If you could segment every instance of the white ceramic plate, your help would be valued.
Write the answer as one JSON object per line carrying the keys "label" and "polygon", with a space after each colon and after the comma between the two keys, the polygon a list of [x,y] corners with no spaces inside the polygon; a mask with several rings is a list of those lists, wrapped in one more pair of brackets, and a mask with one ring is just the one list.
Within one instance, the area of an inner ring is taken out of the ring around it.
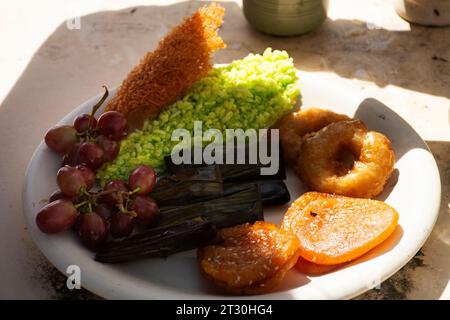
{"label": "white ceramic plate", "polygon": [[[314,277],[307,277],[294,270],[290,271],[280,287],[273,293],[250,297],[264,299],[341,299],[350,298],[362,293],[391,276],[410,260],[423,244],[430,233],[437,218],[440,200],[440,179],[435,160],[424,142],[411,126],[390,109],[376,100],[359,97],[345,88],[340,88],[322,81],[319,76],[300,74],[302,85],[303,105],[330,108],[334,111],[356,117],[364,121],[370,129],[382,132],[390,138],[397,157],[396,170],[385,191],[379,198],[396,208],[400,216],[399,227],[388,240],[364,256],[345,267],[326,275]],[[204,299],[237,298],[233,296],[225,296],[211,288],[201,277],[196,264],[195,251],[184,252],[165,259],[152,259],[118,265],[99,263],[93,260],[93,254],[80,245],[72,231],[50,236],[40,232],[35,223],[35,216],[50,194],[56,189],[55,175],[60,164],[60,157],[51,152],[42,141],[35,152],[28,167],[23,197],[24,212],[30,233],[44,254],[64,274],[69,265],[78,265],[81,270],[81,286],[105,298],[116,299]],[[78,114],[89,112],[92,105],[99,99],[100,95],[84,103],[59,122],[69,125]],[[306,190],[296,176],[288,172],[287,184],[291,195],[294,200]],[[279,223],[288,205],[267,209],[265,213],[266,220]],[[116,93],[112,89],[110,97]]]}

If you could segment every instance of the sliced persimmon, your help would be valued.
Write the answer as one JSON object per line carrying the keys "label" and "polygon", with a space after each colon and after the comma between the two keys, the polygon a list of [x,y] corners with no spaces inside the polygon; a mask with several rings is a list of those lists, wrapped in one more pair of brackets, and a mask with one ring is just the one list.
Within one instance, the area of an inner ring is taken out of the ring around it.
{"label": "sliced persimmon", "polygon": [[353,198],[316,192],[308,192],[295,201],[285,214],[282,224],[282,229],[290,231],[297,235],[300,241],[300,256],[304,259],[319,265],[334,265],[344,263],[356,259],[381,243],[391,235],[398,223],[398,214],[396,210],[385,203],[377,200]]}
{"label": "sliced persimmon", "polygon": [[335,270],[345,265],[345,263],[341,264],[331,265],[322,265],[311,262],[301,257],[299,257],[295,266],[296,269],[305,275],[316,276],[325,274]]}
{"label": "sliced persimmon", "polygon": [[215,285],[231,293],[238,294],[259,294],[268,292],[281,282],[287,271],[294,266],[299,256],[299,242],[296,236],[290,232],[280,229],[272,223],[257,220],[253,225],[245,224],[220,230],[219,234],[224,241],[217,244],[204,247],[198,250],[198,260],[202,274]]}

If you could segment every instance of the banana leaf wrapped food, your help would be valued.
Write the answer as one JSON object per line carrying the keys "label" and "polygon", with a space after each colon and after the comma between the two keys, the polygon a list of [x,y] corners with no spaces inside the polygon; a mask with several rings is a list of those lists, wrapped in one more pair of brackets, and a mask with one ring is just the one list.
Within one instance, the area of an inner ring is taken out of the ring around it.
{"label": "banana leaf wrapped food", "polygon": [[217,165],[211,165],[195,168],[193,167],[178,171],[173,174],[164,176],[160,178],[150,196],[157,202],[159,206],[170,205],[180,205],[195,202],[205,201],[209,199],[221,197],[223,193],[223,186],[220,171]]}
{"label": "banana leaf wrapped food", "polygon": [[217,199],[180,206],[169,206],[160,208],[160,215],[156,226],[122,240],[116,240],[109,242],[105,248],[96,254],[95,260],[102,262],[114,263],[145,258],[166,257],[171,254],[196,248],[200,246],[219,241],[216,232],[216,228],[229,227],[245,223],[264,220],[258,184],[250,184],[243,189]]}
{"label": "banana leaf wrapped food", "polygon": [[190,167],[186,167],[181,170],[176,170],[175,172],[171,172],[167,175],[162,176],[155,187],[155,189],[164,188],[168,185],[170,185],[174,182],[183,181],[190,181],[213,182],[223,182],[223,180],[220,169],[217,165],[203,165],[205,166]]}
{"label": "banana leaf wrapped food", "polygon": [[256,181],[236,182],[225,183],[223,186],[223,197],[240,191],[247,188],[251,185],[254,184],[258,185],[263,206],[264,205],[279,205],[284,204],[290,201],[290,195],[286,185],[282,180],[254,180]]}
{"label": "banana leaf wrapped food", "polygon": [[[234,159],[238,159],[237,155],[238,151],[244,149],[243,153],[245,156],[242,163],[227,164],[225,154],[228,149],[224,146],[222,164],[217,164],[223,180],[223,182],[234,182],[258,180],[277,179],[286,179],[286,170],[284,162],[283,153],[281,149],[279,149],[278,156],[278,169],[274,175],[261,175],[261,168],[270,166],[262,163],[258,156],[255,163],[252,163],[249,158],[249,150],[247,145],[246,148],[240,148],[236,147],[231,149],[231,152],[234,152]],[[206,167],[209,165],[205,163],[195,163],[193,157],[195,150],[194,148],[191,152],[191,159],[190,163],[175,164],[172,160],[172,156],[166,156],[164,159],[166,171],[171,174],[179,173],[189,169]]]}
{"label": "banana leaf wrapped food", "polygon": [[[284,204],[290,201],[290,195],[285,183],[281,180],[261,180],[238,182],[230,182],[223,184],[219,182],[209,181],[183,180],[171,180],[171,183],[166,183],[164,188],[158,184],[154,191],[149,195],[161,206],[170,206],[183,205],[215,199],[235,193],[246,189],[250,186],[254,184],[259,186],[261,200],[263,205],[271,205]],[[171,179],[170,176],[166,179]]]}
{"label": "banana leaf wrapped food", "polygon": [[212,223],[219,228],[228,227],[248,222],[252,223],[259,220],[264,220],[262,204],[258,185],[250,183],[247,187],[228,195],[218,198],[210,200],[183,205],[175,206],[164,206],[160,207],[160,214],[156,226],[166,226],[176,224],[182,221],[199,218]]}
{"label": "banana leaf wrapped food", "polygon": [[214,225],[201,219],[187,220],[177,224],[149,229],[121,240],[116,240],[109,242],[105,248],[96,254],[95,259],[100,262],[113,263],[123,262],[145,258],[150,258],[165,257],[178,252],[194,249],[207,244],[217,243],[220,239],[217,234],[217,231]]}
{"label": "banana leaf wrapped food", "polygon": [[157,202],[159,206],[171,206],[182,205],[204,201],[221,197],[224,192],[222,183],[214,182],[206,182],[192,181],[186,180],[188,181],[179,181],[165,188],[153,191],[149,196]]}

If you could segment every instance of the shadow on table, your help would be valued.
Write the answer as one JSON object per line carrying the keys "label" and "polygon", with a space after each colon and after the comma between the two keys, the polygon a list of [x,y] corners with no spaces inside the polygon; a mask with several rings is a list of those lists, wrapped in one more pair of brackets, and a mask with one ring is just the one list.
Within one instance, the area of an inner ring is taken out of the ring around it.
{"label": "shadow on table", "polygon": [[[149,6],[135,7],[117,11],[105,11],[81,16],[81,29],[70,29],[65,21],[58,26],[33,55],[28,64],[0,106],[0,134],[2,142],[9,141],[14,147],[7,147],[2,144],[3,149],[8,149],[8,156],[2,158],[1,168],[6,168],[2,174],[11,184],[1,190],[6,198],[14,199],[19,208],[14,216],[19,231],[26,229],[20,205],[21,189],[26,166],[34,150],[48,129],[82,102],[102,91],[102,83],[112,87],[120,83],[129,71],[140,59],[146,51],[154,49],[161,38],[185,16],[191,14],[201,3],[183,2],[178,4],[163,6]],[[23,247],[29,260],[24,263],[31,266],[35,274],[31,274],[29,281],[38,287],[49,288],[49,296],[60,299],[83,299],[93,297],[85,291],[72,291],[65,288],[66,277],[55,270],[36,248],[29,237],[23,240]],[[235,3],[224,4],[231,16],[236,17],[241,10]],[[11,167],[20,167],[19,172],[9,173]],[[227,28],[232,28],[232,24],[228,24]],[[43,262],[38,265],[36,261]]]}
{"label": "shadow on table", "polygon": [[[47,129],[80,103],[100,92],[102,83],[112,87],[120,83],[145,52],[156,47],[158,40],[183,18],[204,3],[188,1],[166,6],[140,6],[117,11],[103,11],[81,17],[81,28],[70,30],[64,21],[46,40],[37,51],[3,102],[0,108],[0,119],[20,119],[27,136],[13,126],[14,121],[2,123],[0,134],[5,137],[13,131],[16,138],[24,143],[19,157],[18,148],[9,150],[9,158],[26,163]],[[450,76],[450,47],[440,38],[450,37],[449,28],[435,29],[430,33],[427,28],[411,26],[411,32],[395,32],[382,29],[370,29],[362,21],[332,20],[328,19],[323,26],[314,32],[305,36],[288,38],[276,38],[261,34],[249,26],[243,17],[241,8],[233,3],[222,3],[226,10],[225,22],[220,33],[229,47],[214,56],[215,63],[226,63],[244,56],[249,52],[261,52],[269,46],[290,51],[299,69],[310,71],[332,71],[344,77],[373,81],[380,86],[392,84],[409,89],[449,97],[450,89],[445,77]],[[448,253],[450,230],[435,230],[430,245]],[[442,290],[449,276],[446,272],[434,292],[425,294],[436,298]],[[448,200],[443,201],[440,219],[446,221],[445,225],[450,225],[445,210]],[[411,70],[406,62],[425,56],[427,60],[419,60]],[[371,122],[362,107],[357,116]],[[431,141],[430,146],[435,149],[450,148]],[[408,268],[412,261],[400,274],[412,272]],[[450,192],[448,185],[444,189],[444,196]],[[448,165],[442,175],[449,174]],[[248,44],[248,38],[252,38],[252,45]],[[449,261],[443,270],[448,270]],[[378,112],[386,109],[379,107]]]}
{"label": "shadow on table", "polygon": [[[437,162],[441,178],[442,186],[442,195],[439,215],[434,229],[424,246],[408,264],[390,278],[381,284],[380,290],[371,290],[359,297],[359,299],[436,299],[440,298],[448,284],[450,277],[450,257],[448,254],[450,247],[450,142],[436,141],[426,141]],[[413,292],[413,288],[425,288],[418,292]]]}
{"label": "shadow on table", "polygon": [[[439,298],[445,289],[450,278],[450,256],[441,253],[450,251],[450,218],[449,214],[450,196],[450,142],[440,141],[428,141],[424,144],[417,144],[421,139],[408,123],[393,111],[376,99],[368,98],[360,104],[354,116],[364,121],[370,129],[381,132],[390,138],[398,160],[410,150],[420,148],[431,152],[436,160],[441,178],[442,185],[440,211],[436,225],[425,245],[407,265],[381,285],[381,290],[371,290],[359,298],[378,299],[404,299],[409,298],[408,294],[412,292],[414,286],[428,288],[416,294],[412,298],[435,299]],[[380,200],[386,200],[399,177],[398,172],[392,175],[382,194],[376,198]],[[427,264],[428,259],[432,260],[433,269],[429,268]]]}
{"label": "shadow on table", "polygon": [[230,46],[235,47],[241,43],[245,48],[246,38],[250,37],[254,39],[252,46],[245,49],[258,52],[269,46],[278,49],[286,50],[293,56],[297,69],[314,72],[321,71],[333,72],[342,77],[372,82],[381,87],[393,85],[407,89],[439,96],[450,97],[450,84],[447,79],[450,75],[450,47],[446,39],[450,39],[450,27],[438,28],[431,28],[414,25],[410,25],[410,31],[393,31],[377,27],[360,20],[327,19],[321,27],[309,34],[296,37],[284,38],[278,38],[262,34],[240,21],[242,32],[233,35]]}

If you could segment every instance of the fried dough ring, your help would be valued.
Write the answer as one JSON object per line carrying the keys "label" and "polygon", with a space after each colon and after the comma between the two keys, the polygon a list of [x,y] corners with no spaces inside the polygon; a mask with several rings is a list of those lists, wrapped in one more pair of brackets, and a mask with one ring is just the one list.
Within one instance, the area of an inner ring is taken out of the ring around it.
{"label": "fried dough ring", "polygon": [[[313,135],[306,138],[302,144],[302,148],[295,166],[295,170],[311,190],[363,198],[371,198],[381,193],[394,168],[395,156],[389,140],[380,133],[367,130],[366,126],[359,120],[334,122]],[[354,155],[355,160],[350,170],[338,158],[345,151],[349,151]]]}
{"label": "fried dough ring", "polygon": [[329,110],[314,108],[310,108],[306,109],[303,109],[297,112],[288,114],[279,120],[276,126],[279,130],[280,139],[283,149],[285,159],[292,164],[296,162],[301,149],[302,138],[303,139],[305,135],[318,131],[328,125],[335,122],[347,120],[351,120],[348,116],[336,113]]}
{"label": "fried dough ring", "polygon": [[295,235],[290,232],[279,229],[273,223],[258,221],[252,225],[246,224],[220,230],[219,234],[225,240],[221,243],[204,247],[198,250],[198,260],[202,274],[215,285],[233,294],[259,294],[270,292],[284,277],[287,271],[294,266],[299,256],[299,241]]}

